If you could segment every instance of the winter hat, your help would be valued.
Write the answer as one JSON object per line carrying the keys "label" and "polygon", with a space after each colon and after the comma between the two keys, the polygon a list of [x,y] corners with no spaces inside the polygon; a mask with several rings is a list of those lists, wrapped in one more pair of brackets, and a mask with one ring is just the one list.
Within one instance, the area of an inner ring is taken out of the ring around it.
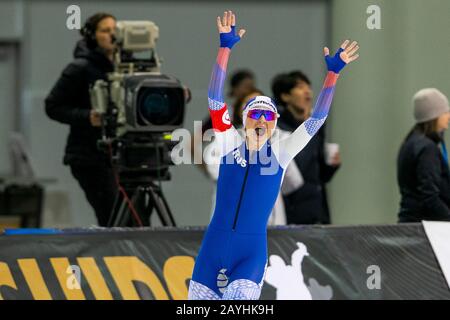
{"label": "winter hat", "polygon": [[447,98],[443,93],[438,90],[434,88],[426,88],[419,91],[415,94],[413,98],[414,112],[414,116],[417,123],[421,123],[429,121],[437,118],[443,114],[450,111],[449,102]]}

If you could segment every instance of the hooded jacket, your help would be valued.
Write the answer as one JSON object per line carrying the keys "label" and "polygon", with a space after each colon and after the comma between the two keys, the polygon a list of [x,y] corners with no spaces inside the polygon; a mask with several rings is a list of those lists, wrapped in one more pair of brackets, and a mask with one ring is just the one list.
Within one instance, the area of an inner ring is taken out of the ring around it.
{"label": "hooded jacket", "polygon": [[101,137],[101,128],[92,126],[89,118],[91,107],[89,89],[97,80],[102,79],[106,80],[107,73],[112,72],[114,68],[112,62],[97,48],[93,49],[88,47],[85,40],[80,40],[77,44],[74,51],[74,61],[69,64],[63,71],[61,75],[45,100],[45,109],[48,116],[52,119],[62,123],[70,125],[70,132],[67,141],[63,162],[67,165],[96,165],[103,166],[109,164],[109,160],[105,154],[97,149],[97,142]]}

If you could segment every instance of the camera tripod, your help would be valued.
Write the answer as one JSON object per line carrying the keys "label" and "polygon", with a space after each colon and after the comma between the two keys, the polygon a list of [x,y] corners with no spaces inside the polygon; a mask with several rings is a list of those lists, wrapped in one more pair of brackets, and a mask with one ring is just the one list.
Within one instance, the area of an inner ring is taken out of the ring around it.
{"label": "camera tripod", "polygon": [[122,189],[127,195],[134,208],[138,216],[138,218],[134,216],[130,209],[126,199],[122,192],[117,193],[112,212],[108,223],[108,227],[132,227],[141,226],[137,219],[141,221],[143,226],[150,226],[150,219],[153,209],[155,209],[163,226],[176,226],[174,218],[162,191],[160,187],[153,182],[149,182],[144,185],[132,185],[124,186]]}

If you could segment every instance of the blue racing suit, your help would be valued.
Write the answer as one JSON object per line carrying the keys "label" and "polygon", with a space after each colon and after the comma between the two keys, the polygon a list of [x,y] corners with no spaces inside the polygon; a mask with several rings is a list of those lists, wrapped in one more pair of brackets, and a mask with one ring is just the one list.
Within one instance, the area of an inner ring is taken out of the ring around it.
{"label": "blue racing suit", "polygon": [[[339,70],[345,65],[339,57],[340,49],[334,57],[326,57],[328,73],[311,116],[289,136],[283,139],[276,139],[277,133],[263,145],[259,151],[249,152],[245,141],[232,125],[226,105],[223,100],[223,89],[228,61],[232,45],[240,39],[233,41],[222,41],[209,85],[208,97],[210,113],[216,138],[221,149],[221,162],[219,172],[215,210],[211,221],[206,231],[195,265],[189,288],[189,299],[259,299],[268,257],[267,248],[267,222],[277,197],[287,165],[305,146],[325,121],[330,107]],[[236,37],[233,27],[229,37]],[[226,38],[226,34],[221,34],[221,39]]]}

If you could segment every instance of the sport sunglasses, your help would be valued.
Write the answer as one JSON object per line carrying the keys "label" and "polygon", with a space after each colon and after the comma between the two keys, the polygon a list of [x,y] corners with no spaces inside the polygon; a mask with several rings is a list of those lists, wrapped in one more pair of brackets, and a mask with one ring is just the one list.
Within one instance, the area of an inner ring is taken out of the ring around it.
{"label": "sport sunglasses", "polygon": [[266,110],[253,109],[255,110],[249,110],[247,116],[255,120],[258,120],[263,114],[266,120],[267,121],[272,121],[276,119],[278,114],[272,111]]}

